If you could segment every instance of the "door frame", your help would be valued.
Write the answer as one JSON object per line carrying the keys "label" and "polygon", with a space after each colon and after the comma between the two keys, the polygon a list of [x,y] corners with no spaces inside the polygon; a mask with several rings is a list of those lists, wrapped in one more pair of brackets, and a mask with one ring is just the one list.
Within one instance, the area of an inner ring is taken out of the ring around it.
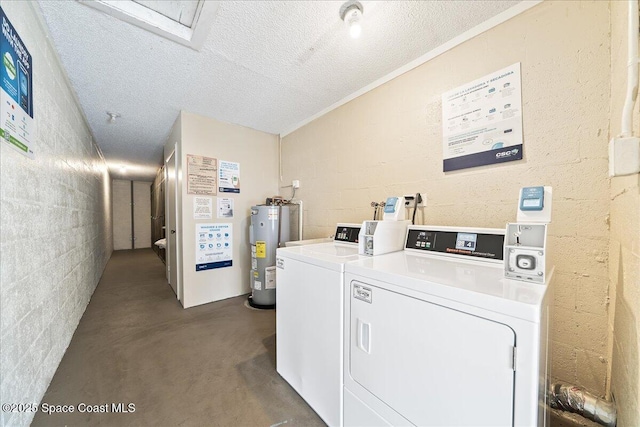
{"label": "door frame", "polygon": [[[167,239],[166,263],[167,267],[167,280],[176,294],[177,299],[184,305],[181,266],[181,236],[179,200],[179,176],[178,167],[180,163],[179,158],[178,144],[174,143],[174,148],[165,161],[165,179],[167,192],[165,192],[165,212]],[[175,273],[175,284],[170,280]],[[173,172],[173,176],[170,175],[169,171],[172,166]],[[176,245],[171,244],[172,236]],[[170,197],[172,192],[173,185],[173,198]],[[174,228],[172,228],[172,221],[174,221]],[[175,234],[172,234],[172,230],[175,230]],[[174,265],[173,271],[170,267]]]}

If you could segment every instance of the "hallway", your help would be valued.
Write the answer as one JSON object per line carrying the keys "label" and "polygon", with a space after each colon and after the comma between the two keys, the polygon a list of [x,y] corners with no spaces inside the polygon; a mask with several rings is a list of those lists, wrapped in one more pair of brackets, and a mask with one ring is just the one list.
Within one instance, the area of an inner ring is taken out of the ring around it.
{"label": "hallway", "polygon": [[[254,310],[244,307],[244,296],[183,310],[166,281],[163,264],[150,249],[114,252],[56,373],[42,401],[50,405],[74,405],[74,413],[48,415],[41,412],[36,413],[32,426],[71,425],[93,425],[269,426],[284,422],[288,425],[320,426],[325,424],[275,371],[275,312]],[[87,405],[107,405],[110,412],[100,413],[79,412],[81,402]],[[135,404],[135,412],[113,414],[111,403]]]}

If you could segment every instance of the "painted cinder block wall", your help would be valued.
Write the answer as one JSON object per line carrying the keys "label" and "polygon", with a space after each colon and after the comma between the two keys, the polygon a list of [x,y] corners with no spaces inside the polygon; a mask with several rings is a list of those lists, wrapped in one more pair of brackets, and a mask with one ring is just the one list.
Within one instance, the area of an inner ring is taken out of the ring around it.
{"label": "painted cinder block wall", "polygon": [[[424,223],[461,226],[500,227],[515,219],[519,187],[546,184],[554,187],[554,212],[548,240],[556,270],[552,343],[553,377],[583,386],[599,395],[605,395],[609,362],[607,324],[608,319],[609,181],[607,174],[607,145],[609,133],[610,75],[610,17],[608,1],[576,2],[559,1],[542,3],[336,109],[282,138],[282,186],[297,178],[302,182],[297,194],[305,203],[305,238],[328,236],[338,221],[358,222],[372,217],[370,202],[383,200],[388,196],[420,192],[427,195]],[[521,61],[524,140],[524,160],[500,165],[442,173],[441,93],[510,65]]]}
{"label": "painted cinder block wall", "polygon": [[[610,192],[610,257],[609,264],[610,286],[609,290],[610,304],[608,329],[611,359],[611,390],[617,402],[618,414],[618,426],[640,426],[640,360],[638,353],[640,344],[640,175],[612,178]],[[626,2],[614,1],[611,4],[611,122],[610,137],[617,136],[621,129],[621,116],[626,93],[627,67],[627,21],[628,6]],[[640,105],[636,104],[633,115],[635,136],[640,134]]]}
{"label": "painted cinder block wall", "polygon": [[[50,43],[32,2],[2,2],[2,7],[33,56],[34,75],[33,79],[34,109],[37,129],[34,160],[26,158],[9,147],[4,142],[0,143],[0,251],[1,262],[0,285],[0,403],[39,403],[67,347],[112,252],[110,179],[106,165],[98,153],[88,127],[56,54]],[[34,413],[0,412],[0,425],[25,426],[31,422]]]}

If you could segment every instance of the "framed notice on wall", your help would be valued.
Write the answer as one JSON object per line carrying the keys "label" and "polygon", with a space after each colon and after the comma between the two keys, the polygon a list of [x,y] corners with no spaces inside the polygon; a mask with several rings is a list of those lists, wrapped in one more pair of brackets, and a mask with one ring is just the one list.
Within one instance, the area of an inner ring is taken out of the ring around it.
{"label": "framed notice on wall", "polygon": [[520,62],[461,86],[442,95],[443,157],[443,172],[517,160],[521,160],[523,156],[522,110]]}
{"label": "framed notice on wall", "polygon": [[217,160],[214,158],[187,154],[187,193],[197,195],[217,195],[217,190],[216,182],[217,178]]}
{"label": "framed notice on wall", "polygon": [[6,16],[3,10],[0,6],[0,16],[2,28],[0,39],[0,54],[2,62],[0,74],[0,135],[5,142],[22,154],[30,158],[35,158],[34,149],[35,127],[33,108],[33,82],[32,57],[16,30]]}

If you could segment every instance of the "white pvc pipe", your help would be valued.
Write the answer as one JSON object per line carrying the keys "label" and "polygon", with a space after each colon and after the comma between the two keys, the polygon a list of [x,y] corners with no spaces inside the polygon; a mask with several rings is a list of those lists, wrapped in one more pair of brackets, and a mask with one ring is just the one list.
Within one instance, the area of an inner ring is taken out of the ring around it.
{"label": "white pvc pipe", "polygon": [[638,89],[638,35],[639,25],[638,0],[628,0],[628,64],[627,89],[625,103],[623,108],[621,130],[621,137],[630,137],[633,133],[633,109],[636,101]]}
{"label": "white pvc pipe", "polygon": [[298,224],[299,230],[299,240],[303,240],[303,218],[304,220],[303,213],[303,202],[304,201],[300,200],[296,203],[299,205],[299,210],[298,214],[299,218],[298,220],[299,226]]}

